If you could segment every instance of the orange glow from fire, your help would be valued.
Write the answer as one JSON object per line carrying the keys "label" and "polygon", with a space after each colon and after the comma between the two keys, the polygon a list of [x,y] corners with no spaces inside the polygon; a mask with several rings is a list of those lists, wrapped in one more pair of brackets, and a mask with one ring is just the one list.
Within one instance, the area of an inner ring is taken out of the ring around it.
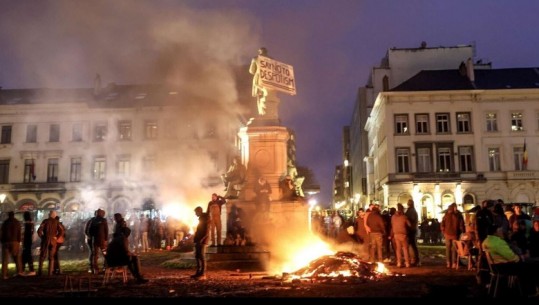
{"label": "orange glow from fire", "polygon": [[329,255],[335,253],[335,251],[330,244],[323,241],[318,237],[309,233],[309,236],[302,238],[301,243],[297,243],[296,245],[290,245],[286,250],[289,255],[284,258],[285,261],[282,266],[278,271],[292,272],[306,265],[312,260],[324,255]]}

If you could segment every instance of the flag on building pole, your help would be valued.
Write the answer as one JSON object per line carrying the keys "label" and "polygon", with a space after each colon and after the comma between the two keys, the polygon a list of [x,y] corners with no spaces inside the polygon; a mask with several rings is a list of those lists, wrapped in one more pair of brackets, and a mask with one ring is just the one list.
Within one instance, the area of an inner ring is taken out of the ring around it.
{"label": "flag on building pole", "polygon": [[526,143],[526,139],[524,139],[523,153],[522,162],[522,168],[523,170],[527,170],[528,159],[528,155]]}

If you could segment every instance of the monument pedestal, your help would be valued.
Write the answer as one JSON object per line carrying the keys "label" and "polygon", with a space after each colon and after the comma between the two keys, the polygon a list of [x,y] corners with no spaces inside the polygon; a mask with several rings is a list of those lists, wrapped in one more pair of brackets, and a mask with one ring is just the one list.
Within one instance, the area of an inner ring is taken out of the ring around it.
{"label": "monument pedestal", "polygon": [[[254,185],[262,175],[264,176],[272,188],[272,193],[271,197],[273,201],[280,199],[279,181],[287,174],[287,141],[289,140],[290,134],[287,128],[282,126],[260,126],[257,124],[252,124],[240,129],[239,135],[241,139],[242,150],[242,160],[247,161],[247,172],[245,185],[240,195],[240,199],[248,201],[254,200],[255,196],[254,189]],[[262,124],[265,120],[258,120]],[[252,122],[258,122],[256,119]]]}

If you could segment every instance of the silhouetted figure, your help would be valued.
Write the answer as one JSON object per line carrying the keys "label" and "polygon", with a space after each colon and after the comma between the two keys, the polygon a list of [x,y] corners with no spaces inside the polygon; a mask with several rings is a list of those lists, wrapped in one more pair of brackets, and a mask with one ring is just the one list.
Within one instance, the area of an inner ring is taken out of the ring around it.
{"label": "silhouetted figure", "polygon": [[8,218],[2,223],[1,230],[0,241],[2,244],[2,274],[4,280],[8,279],[8,267],[9,258],[10,256],[16,265],[16,274],[19,275],[22,273],[22,267],[20,253],[20,244],[22,236],[21,227],[21,223],[15,218],[13,210],[8,213]]}
{"label": "silhouetted figure", "polygon": [[209,217],[207,213],[204,213],[202,207],[198,206],[194,210],[199,222],[198,223],[196,231],[194,237],[195,257],[197,265],[196,273],[191,277],[198,280],[206,279],[206,249],[209,243]]}

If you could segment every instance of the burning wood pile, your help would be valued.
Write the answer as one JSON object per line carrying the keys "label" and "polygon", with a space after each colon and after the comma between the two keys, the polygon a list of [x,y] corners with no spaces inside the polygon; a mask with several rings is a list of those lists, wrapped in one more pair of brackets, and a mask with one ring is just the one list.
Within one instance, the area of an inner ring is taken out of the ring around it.
{"label": "burning wood pile", "polygon": [[338,252],[335,254],[322,256],[312,261],[306,266],[292,273],[283,273],[282,282],[289,282],[362,282],[368,280],[378,280],[393,275],[385,267],[383,263],[374,263],[363,261],[355,254],[351,252]]}

